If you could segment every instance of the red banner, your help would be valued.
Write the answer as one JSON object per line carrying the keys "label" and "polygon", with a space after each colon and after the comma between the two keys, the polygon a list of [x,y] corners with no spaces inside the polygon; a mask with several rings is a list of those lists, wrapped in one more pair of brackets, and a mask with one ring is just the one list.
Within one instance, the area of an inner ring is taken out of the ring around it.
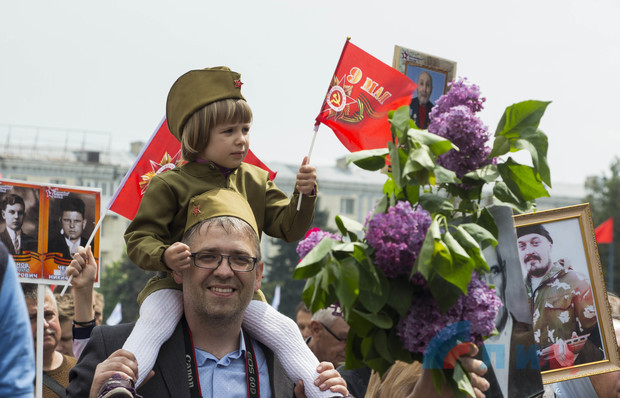
{"label": "red banner", "polygon": [[[119,186],[109,205],[109,209],[131,220],[135,217],[143,195],[152,177],[182,164],[181,157],[181,144],[170,132],[165,118],[145,146]],[[276,175],[249,150],[244,162],[257,166],[269,172],[269,177],[273,180]]]}
{"label": "red banner", "polygon": [[602,244],[613,243],[613,218],[610,218],[595,228],[595,236],[597,243]]}
{"label": "red banner", "polygon": [[321,110],[316,119],[317,123],[322,123],[331,128],[342,143],[350,152],[369,149],[385,148],[392,139],[387,115],[389,111],[410,103],[416,86],[408,77],[347,41],[345,45]]}

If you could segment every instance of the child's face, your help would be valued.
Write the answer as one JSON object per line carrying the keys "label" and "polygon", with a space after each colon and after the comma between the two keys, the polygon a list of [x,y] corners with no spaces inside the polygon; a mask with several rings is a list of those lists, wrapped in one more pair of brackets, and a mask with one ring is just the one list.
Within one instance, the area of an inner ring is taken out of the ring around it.
{"label": "child's face", "polygon": [[213,130],[210,135],[209,141],[201,157],[205,160],[210,161],[227,168],[235,168],[239,166],[247,154],[249,147],[249,135],[250,123],[236,123],[216,126]]}

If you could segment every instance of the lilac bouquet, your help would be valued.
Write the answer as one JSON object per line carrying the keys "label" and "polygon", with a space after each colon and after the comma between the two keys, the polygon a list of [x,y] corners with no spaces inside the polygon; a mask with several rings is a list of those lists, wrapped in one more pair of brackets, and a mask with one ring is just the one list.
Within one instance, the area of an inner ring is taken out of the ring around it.
{"label": "lilac bouquet", "polygon": [[[302,298],[315,311],[338,302],[347,323],[351,326],[347,342],[346,367],[368,366],[381,373],[397,360],[409,361],[422,360],[434,337],[449,333],[452,327],[465,321],[468,325],[466,341],[479,344],[494,331],[494,318],[502,302],[479,276],[490,271],[481,250],[497,243],[493,217],[485,205],[507,205],[518,211],[529,210],[536,198],[548,195],[545,185],[550,186],[550,175],[546,160],[547,139],[537,126],[549,102],[527,101],[507,107],[493,137],[476,114],[482,109],[485,99],[481,97],[479,88],[462,78],[450,83],[449,92],[440,98],[431,113],[428,131],[418,129],[409,117],[409,107],[398,108],[389,115],[393,138],[387,148],[351,153],[347,160],[367,170],[384,170],[389,157],[389,166],[383,191],[385,195],[363,225],[341,216],[335,217],[341,236],[314,230],[297,248],[301,258],[293,277],[307,279]],[[442,369],[440,373],[452,388],[472,393],[464,371]],[[526,148],[531,153],[533,166],[521,165],[511,158],[501,156]],[[484,186],[493,186],[483,199],[482,194]]]}

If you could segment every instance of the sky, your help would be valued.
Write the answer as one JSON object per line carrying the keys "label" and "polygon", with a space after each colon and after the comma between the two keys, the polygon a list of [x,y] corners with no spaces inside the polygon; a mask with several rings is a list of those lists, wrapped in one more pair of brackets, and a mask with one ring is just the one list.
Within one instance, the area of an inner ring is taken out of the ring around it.
{"label": "sky", "polygon": [[[615,93],[620,92],[620,31],[617,27],[620,3],[614,0],[569,1],[435,1],[347,1],[335,0],[187,1],[135,0],[131,1],[35,0],[1,2],[0,47],[0,125],[31,126],[106,133],[114,150],[127,150],[131,141],[147,141],[165,115],[165,101],[169,89],[178,76],[192,69],[225,65],[242,74],[243,92],[254,112],[250,149],[264,162],[300,163],[310,148],[313,126],[347,36],[359,47],[391,66],[395,45],[458,62],[456,75],[479,85],[486,102],[480,116],[493,133],[506,106],[529,99],[552,101],[539,127],[549,136],[549,160],[553,182],[582,184],[586,176],[605,174],[620,149],[620,135],[616,119],[620,111]],[[312,154],[313,163],[331,164],[348,153],[328,127],[321,126]],[[55,130],[50,130],[48,139],[55,140]]]}

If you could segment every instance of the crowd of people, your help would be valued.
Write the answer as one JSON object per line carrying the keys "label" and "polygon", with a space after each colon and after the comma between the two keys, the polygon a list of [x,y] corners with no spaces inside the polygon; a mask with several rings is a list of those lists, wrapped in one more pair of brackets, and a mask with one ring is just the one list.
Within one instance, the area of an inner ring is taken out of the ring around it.
{"label": "crowd of people", "polygon": [[[112,326],[102,325],[103,299],[93,288],[97,269],[95,258],[81,235],[85,223],[83,202],[67,202],[61,213],[62,235],[56,250],[72,260],[66,272],[72,278],[70,291],[63,296],[42,285],[19,284],[12,256],[30,244],[27,236],[20,231],[25,211],[24,203],[14,198],[1,204],[6,227],[0,248],[0,307],[5,308],[0,323],[5,338],[0,343],[0,396],[32,397],[36,372],[34,350],[38,336],[43,339],[43,397],[111,398],[120,397],[322,397],[424,397],[447,396],[447,387],[438,392],[430,370],[419,365],[397,362],[382,378],[369,368],[343,369],[349,325],[332,307],[312,313],[300,304],[295,322],[269,306],[260,290],[264,267],[259,243],[263,233],[289,242],[301,239],[312,223],[318,190],[316,171],[305,158],[298,172],[293,196],[289,198],[269,180],[267,171],[242,162],[248,152],[252,111],[241,93],[241,75],[224,66],[190,71],[175,81],[168,95],[166,110],[170,132],[181,142],[184,165],[152,177],[137,214],[125,233],[128,255],[139,267],[158,272],[139,295],[140,315],[137,322]],[[481,397],[489,387],[484,363],[475,357],[478,349],[472,345],[470,352],[459,359],[468,373],[477,397]],[[415,120],[426,125],[432,104],[427,101],[432,85],[429,74],[421,74]],[[38,314],[37,298],[42,288],[44,292],[43,314]]]}

